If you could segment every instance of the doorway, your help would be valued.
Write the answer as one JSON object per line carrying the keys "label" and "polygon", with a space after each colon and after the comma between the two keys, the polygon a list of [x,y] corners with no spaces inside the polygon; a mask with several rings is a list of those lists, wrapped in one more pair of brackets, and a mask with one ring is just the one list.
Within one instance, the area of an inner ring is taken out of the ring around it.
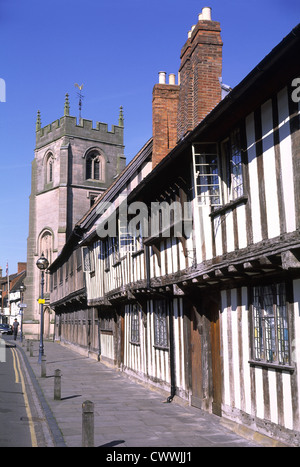
{"label": "doorway", "polygon": [[221,417],[222,388],[221,367],[221,361],[220,334],[219,311],[219,307],[216,302],[211,302],[210,311],[210,329],[211,349],[212,371],[212,412],[217,415]]}
{"label": "doorway", "polygon": [[211,412],[221,417],[222,388],[221,367],[220,325],[219,322],[219,302],[214,298],[204,297],[206,298],[198,302],[202,312],[193,305],[191,309],[190,329],[191,385],[192,394],[191,399],[191,405]]}
{"label": "doorway", "polygon": [[202,378],[202,352],[201,345],[202,347],[201,336],[201,319],[197,310],[195,306],[192,306],[191,313],[191,318],[190,322],[191,326],[190,352],[191,356],[191,369],[192,373],[191,384],[192,388],[191,405],[196,406],[194,407],[202,408],[203,391]]}

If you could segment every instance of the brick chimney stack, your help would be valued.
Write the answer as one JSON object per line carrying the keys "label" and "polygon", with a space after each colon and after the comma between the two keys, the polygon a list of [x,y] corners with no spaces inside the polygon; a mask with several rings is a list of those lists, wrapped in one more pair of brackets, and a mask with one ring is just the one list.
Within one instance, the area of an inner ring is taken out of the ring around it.
{"label": "brick chimney stack", "polygon": [[26,262],[18,262],[18,274],[22,272],[22,271],[26,271],[27,262],[26,264]]}
{"label": "brick chimney stack", "polygon": [[152,108],[152,125],[153,143],[152,168],[154,168],[168,153],[177,143],[177,119],[179,90],[179,86],[175,84],[175,74],[169,74],[169,84],[166,83],[166,72],[159,72],[159,83],[155,85],[153,89]]}
{"label": "brick chimney stack", "polygon": [[195,128],[200,121],[221,101],[221,87],[219,79],[222,77],[222,45],[220,23],[211,20],[211,9],[205,6],[198,18],[198,23],[192,27],[188,34],[188,39],[181,52],[180,79],[180,87],[179,98],[177,139],[180,140],[188,132]]}

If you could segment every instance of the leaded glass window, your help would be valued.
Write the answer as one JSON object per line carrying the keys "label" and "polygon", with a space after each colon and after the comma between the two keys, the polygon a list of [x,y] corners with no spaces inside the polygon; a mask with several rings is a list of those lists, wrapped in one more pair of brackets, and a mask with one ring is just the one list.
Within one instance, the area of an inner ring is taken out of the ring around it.
{"label": "leaded glass window", "polygon": [[193,160],[194,178],[195,188],[199,206],[209,205],[214,206],[220,206],[221,204],[218,157],[216,144],[202,143],[204,144],[193,144]]}
{"label": "leaded glass window", "polygon": [[243,182],[242,159],[242,154],[239,129],[235,129],[235,130],[231,132],[230,137],[223,143],[223,147],[225,155],[225,160],[227,176],[226,185],[227,183],[229,201],[234,200],[240,197],[244,194]]}
{"label": "leaded glass window", "polygon": [[96,152],[92,152],[87,156],[86,163],[86,179],[97,180],[102,180],[104,179],[103,174],[103,160],[101,156]]}
{"label": "leaded glass window", "polygon": [[82,248],[83,258],[83,271],[86,272],[93,272],[94,270],[93,250],[88,247],[84,247]]}
{"label": "leaded glass window", "polygon": [[167,321],[167,315],[168,317],[167,308],[167,304],[165,300],[154,300],[153,304],[154,310],[154,345],[163,348],[167,348],[168,346]]}
{"label": "leaded glass window", "polygon": [[286,300],[285,283],[263,286],[253,287],[253,313],[254,335],[254,359],[271,363],[289,364],[289,333]]}
{"label": "leaded glass window", "polygon": [[132,304],[134,305],[130,305],[131,333],[131,342],[137,344],[140,342],[140,306],[137,304]]}

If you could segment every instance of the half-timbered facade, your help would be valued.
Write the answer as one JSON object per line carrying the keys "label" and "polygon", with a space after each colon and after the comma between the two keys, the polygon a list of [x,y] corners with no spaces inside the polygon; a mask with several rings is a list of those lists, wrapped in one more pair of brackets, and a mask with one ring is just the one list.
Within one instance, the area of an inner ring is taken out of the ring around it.
{"label": "half-timbered facade", "polygon": [[[99,337],[99,356],[134,376],[169,392],[169,402],[176,395],[186,399],[193,405],[244,424],[251,428],[296,446],[300,445],[299,403],[300,399],[300,278],[299,196],[300,119],[299,108],[300,67],[297,58],[300,48],[300,26],[296,27],[227,97],[211,106],[201,118],[194,117],[194,123],[184,119],[182,112],[188,109],[191,84],[197,82],[187,68],[195,57],[187,56],[205,43],[216,47],[216,77],[219,72],[219,27],[204,10],[182,51],[181,85],[160,83],[159,87],[168,106],[170,99],[178,101],[178,142],[165,147],[157,162],[155,153],[141,178],[137,169],[130,179],[130,166],[77,225],[83,257],[87,307],[97,310]],[[140,168],[148,145],[138,154]],[[57,313],[57,329],[61,329],[61,314]],[[208,33],[211,41],[201,40]],[[200,99],[198,89],[193,98]],[[168,127],[165,136],[170,134]]]}
{"label": "half-timbered facade", "polygon": [[[120,284],[120,276],[128,272],[119,268],[117,245],[123,244],[125,240],[119,236],[109,237],[109,241],[105,242],[99,240],[97,231],[91,231],[91,239],[93,248],[87,247],[82,252],[81,245],[83,236],[88,230],[90,225],[95,227],[95,220],[110,206],[118,206],[123,202],[127,195],[149,172],[151,167],[152,145],[151,138],[106,192],[97,199],[94,205],[76,225],[68,241],[65,245],[57,259],[50,265],[51,281],[50,285],[51,293],[51,305],[55,312],[55,338],[65,343],[74,345],[79,352],[87,352],[97,358],[101,357],[114,364],[116,360],[117,351],[114,339],[118,325],[115,311],[105,296],[106,282]],[[93,293],[86,294],[86,287]],[[109,275],[110,267],[115,274]]]}

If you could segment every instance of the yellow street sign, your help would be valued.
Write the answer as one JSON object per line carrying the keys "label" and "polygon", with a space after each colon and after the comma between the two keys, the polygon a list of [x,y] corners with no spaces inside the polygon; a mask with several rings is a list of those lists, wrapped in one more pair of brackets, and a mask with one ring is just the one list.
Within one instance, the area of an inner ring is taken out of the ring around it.
{"label": "yellow street sign", "polygon": [[38,303],[41,304],[45,304],[45,299],[38,299]]}

